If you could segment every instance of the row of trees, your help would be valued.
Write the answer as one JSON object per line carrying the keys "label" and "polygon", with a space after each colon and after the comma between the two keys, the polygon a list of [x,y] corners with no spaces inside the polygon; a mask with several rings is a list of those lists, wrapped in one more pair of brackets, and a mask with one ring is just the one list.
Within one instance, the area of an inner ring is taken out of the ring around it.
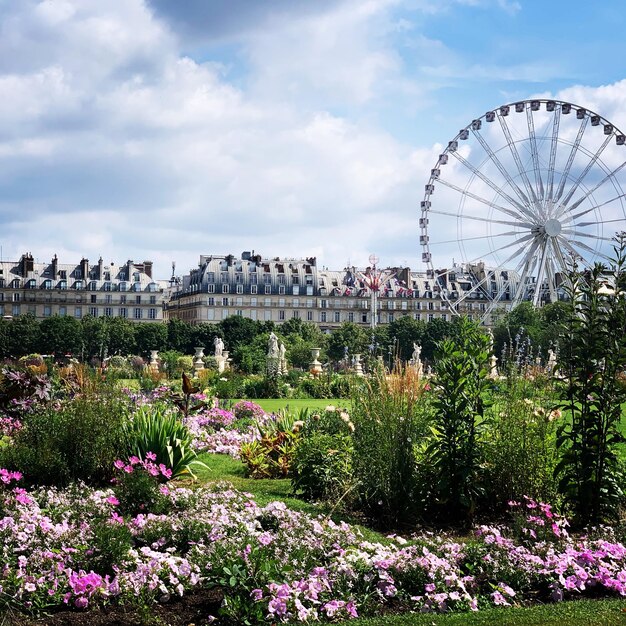
{"label": "row of trees", "polygon": [[[192,325],[180,320],[171,320],[166,324],[139,324],[120,318],[86,316],[82,319],[56,316],[39,321],[28,314],[11,320],[0,320],[0,358],[15,358],[33,353],[61,355],[70,354],[84,360],[122,354],[148,356],[150,350],[171,350],[190,355],[196,346],[202,346],[209,355],[216,337],[222,338],[236,366],[244,372],[252,373],[264,370],[269,332],[277,333],[286,346],[288,359],[293,366],[306,368],[311,361],[311,348],[321,348],[323,358],[339,364],[346,356],[361,354],[365,360],[382,356],[386,363],[398,358],[406,361],[411,357],[414,342],[422,346],[422,359],[433,361],[436,346],[443,338],[457,335],[458,320],[447,321],[436,319],[428,323],[404,316],[374,330],[348,322],[326,334],[313,324],[294,318],[280,325],[233,316],[215,324],[208,323]],[[505,345],[512,345],[521,332],[537,346],[543,346],[544,352],[558,338],[558,327],[565,315],[564,304],[558,303],[536,310],[527,302],[502,318],[494,330],[496,353],[499,357]]]}

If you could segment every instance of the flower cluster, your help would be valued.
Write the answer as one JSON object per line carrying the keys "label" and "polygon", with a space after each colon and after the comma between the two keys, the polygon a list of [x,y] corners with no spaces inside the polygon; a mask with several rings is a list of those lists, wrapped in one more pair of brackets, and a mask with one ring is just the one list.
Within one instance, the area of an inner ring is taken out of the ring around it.
{"label": "flower cluster", "polygon": [[162,463],[157,465],[155,462],[157,458],[153,452],[147,452],[145,460],[133,455],[126,461],[119,459],[114,462],[114,467],[119,470],[129,474],[133,473],[137,469],[143,469],[151,476],[167,480],[171,479],[173,472]]}
{"label": "flower cluster", "polygon": [[240,401],[233,406],[233,413],[236,419],[247,419],[258,420],[264,418],[265,412],[259,405],[249,401]]}

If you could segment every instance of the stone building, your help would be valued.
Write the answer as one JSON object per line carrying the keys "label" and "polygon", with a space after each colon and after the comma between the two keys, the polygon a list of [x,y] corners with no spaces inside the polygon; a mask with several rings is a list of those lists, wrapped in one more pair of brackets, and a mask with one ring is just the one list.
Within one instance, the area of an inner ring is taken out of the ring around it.
{"label": "stone building", "polygon": [[[243,252],[240,257],[232,255],[201,255],[197,268],[192,269],[173,290],[164,307],[164,319],[181,319],[191,323],[218,322],[232,315],[244,316],[254,320],[281,323],[293,317],[315,323],[325,330],[331,329],[346,321],[371,326],[371,291],[367,284],[369,268],[361,272],[353,267],[338,271],[319,268],[315,258],[266,258],[253,252]],[[418,320],[452,319],[448,304],[441,292],[445,288],[449,299],[453,299],[463,292],[461,312],[478,319],[483,318],[488,306],[488,296],[482,288],[472,291],[473,285],[466,271],[459,267],[458,275],[447,272],[445,285],[435,280],[433,275],[396,267],[383,270],[391,278],[379,289],[377,301],[377,323],[386,324],[401,316],[409,315]],[[502,308],[507,309],[512,296],[510,290],[502,293]],[[503,278],[494,276],[494,282],[501,283]]]}
{"label": "stone building", "polygon": [[163,304],[169,282],[155,280],[152,275],[152,261],[144,261],[140,263],[129,260],[120,266],[112,262],[106,264],[101,257],[95,265],[84,258],[78,263],[60,263],[56,255],[48,262],[36,262],[31,253],[26,253],[16,262],[0,261],[0,317],[11,318],[18,315],[31,314],[40,319],[56,315],[68,315],[79,319],[87,315],[98,316],[116,316],[139,322],[159,322],[163,320]]}

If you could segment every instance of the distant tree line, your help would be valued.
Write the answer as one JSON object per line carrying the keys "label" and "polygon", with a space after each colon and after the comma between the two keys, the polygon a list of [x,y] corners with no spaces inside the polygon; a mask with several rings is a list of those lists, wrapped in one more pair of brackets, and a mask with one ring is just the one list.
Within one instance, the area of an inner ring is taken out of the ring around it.
{"label": "distant tree line", "polygon": [[[308,368],[312,348],[322,348],[322,358],[337,364],[360,353],[364,361],[381,357],[387,365],[397,358],[405,361],[411,358],[414,342],[422,347],[421,358],[427,362],[432,361],[437,343],[444,338],[455,335],[458,322],[436,319],[428,323],[408,316],[400,317],[386,325],[371,329],[347,322],[330,332],[322,332],[315,324],[294,318],[279,325],[269,322],[261,322],[238,316],[232,316],[216,324],[203,323],[192,325],[180,320],[171,320],[166,323],[135,323],[122,318],[86,316],[80,320],[69,316],[53,316],[39,321],[29,314],[9,320],[0,320],[0,359],[15,358],[35,353],[61,357],[69,355],[84,361],[116,355],[137,355],[148,357],[151,350],[174,351],[192,355],[196,346],[203,346],[207,355],[212,354],[215,337],[221,337],[235,365],[246,373],[263,371],[269,333],[274,331],[285,345],[289,362],[296,367]],[[511,312],[502,316],[494,329],[494,348],[497,356],[523,338],[543,353],[558,340],[558,327],[565,315],[565,305],[558,303],[537,310],[529,303],[523,303]]]}

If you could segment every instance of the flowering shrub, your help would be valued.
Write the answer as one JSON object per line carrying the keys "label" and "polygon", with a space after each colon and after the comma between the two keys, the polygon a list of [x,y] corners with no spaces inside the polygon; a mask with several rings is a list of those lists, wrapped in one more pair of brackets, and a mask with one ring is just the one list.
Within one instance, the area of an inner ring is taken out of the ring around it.
{"label": "flowering shrub", "polygon": [[126,461],[119,459],[115,461],[114,465],[117,471],[113,480],[115,496],[121,512],[129,514],[137,514],[141,512],[165,512],[168,507],[167,499],[163,497],[168,493],[168,489],[159,484],[172,478],[172,471],[162,463],[156,464],[156,455],[151,452],[147,452],[145,461],[133,455]]}
{"label": "flowering shrub", "polygon": [[233,413],[236,419],[249,419],[256,420],[260,419],[265,415],[265,411],[256,403],[249,401],[240,401],[233,406]]}

